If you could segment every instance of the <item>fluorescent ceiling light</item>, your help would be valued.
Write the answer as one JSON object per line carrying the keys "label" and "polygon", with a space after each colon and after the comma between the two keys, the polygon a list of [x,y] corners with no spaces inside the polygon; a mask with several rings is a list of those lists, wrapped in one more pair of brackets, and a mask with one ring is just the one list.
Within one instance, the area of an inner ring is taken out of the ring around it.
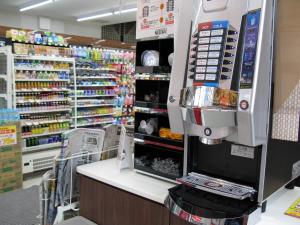
{"label": "fluorescent ceiling light", "polygon": [[133,12],[137,11],[137,8],[129,8],[131,9],[126,9],[118,11],[115,11],[114,14],[121,14]]}
{"label": "fluorescent ceiling light", "polygon": [[78,22],[89,20],[100,18],[101,18],[113,15],[113,14],[112,12],[108,12],[108,13],[99,14],[91,16],[84,17],[80,18],[77,19]]}
{"label": "fluorescent ceiling light", "polygon": [[54,0],[48,0],[44,1],[35,3],[33,3],[31,5],[21,8],[20,11],[21,12],[29,10],[35,8],[48,4],[54,2]]}

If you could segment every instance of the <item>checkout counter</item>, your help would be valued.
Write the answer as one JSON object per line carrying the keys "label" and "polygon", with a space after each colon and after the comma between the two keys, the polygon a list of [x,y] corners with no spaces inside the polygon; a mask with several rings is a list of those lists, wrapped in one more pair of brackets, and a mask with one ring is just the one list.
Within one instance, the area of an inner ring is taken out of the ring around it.
{"label": "checkout counter", "polygon": [[[175,184],[164,181],[137,173],[130,169],[120,171],[118,167],[117,159],[111,159],[77,167],[77,170],[80,175],[80,215],[100,225],[188,225],[188,223],[171,214],[164,206],[164,202],[168,194],[168,189],[174,187]],[[299,225],[300,220],[283,214],[300,196],[300,188],[297,187],[293,190],[281,189],[268,200],[268,209],[265,213],[261,215],[261,221],[256,225]]]}

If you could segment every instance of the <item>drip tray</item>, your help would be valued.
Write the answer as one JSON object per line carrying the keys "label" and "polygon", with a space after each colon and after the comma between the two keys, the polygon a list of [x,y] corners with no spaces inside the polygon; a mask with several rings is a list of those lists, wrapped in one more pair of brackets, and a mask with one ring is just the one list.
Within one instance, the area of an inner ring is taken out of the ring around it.
{"label": "drip tray", "polygon": [[227,218],[238,218],[247,216],[257,209],[257,202],[253,201],[249,199],[239,200],[226,197],[211,193],[181,184],[173,188],[169,189],[169,196],[165,202],[167,207],[175,214],[176,209],[180,209],[187,214],[201,217],[206,218],[222,219]]}
{"label": "drip tray", "polygon": [[178,179],[178,182],[194,188],[226,197],[232,198],[234,199],[243,200],[247,198],[253,199],[256,193],[256,190],[250,187],[219,179],[211,177],[196,173],[189,173],[188,176],[183,177]]}

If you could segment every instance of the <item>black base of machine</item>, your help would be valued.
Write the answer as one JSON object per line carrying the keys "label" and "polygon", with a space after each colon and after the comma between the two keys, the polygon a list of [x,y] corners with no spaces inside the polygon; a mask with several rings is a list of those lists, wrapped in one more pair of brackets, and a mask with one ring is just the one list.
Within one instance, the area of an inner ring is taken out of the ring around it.
{"label": "black base of machine", "polygon": [[207,192],[190,187],[183,185],[179,185],[169,190],[169,201],[171,201],[184,211],[189,214],[203,218],[217,219],[236,218],[246,217],[250,214],[257,209],[257,202],[252,201],[248,198],[244,200],[239,200],[226,197]]}

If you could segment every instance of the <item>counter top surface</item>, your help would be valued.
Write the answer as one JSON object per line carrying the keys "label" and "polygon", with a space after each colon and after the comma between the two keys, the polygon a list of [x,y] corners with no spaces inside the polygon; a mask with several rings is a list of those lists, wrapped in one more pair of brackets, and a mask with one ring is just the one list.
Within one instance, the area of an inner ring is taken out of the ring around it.
{"label": "counter top surface", "polygon": [[[133,170],[126,169],[120,171],[117,159],[110,159],[108,160],[100,161],[95,163],[84,165],[77,168],[78,173],[107,184],[145,198],[161,204],[163,204],[168,194],[168,189],[174,187],[175,184],[164,181],[141,174],[138,173]],[[300,225],[300,219],[285,215],[284,213],[300,196],[300,188],[296,188],[293,190],[281,190],[268,201],[266,213],[262,214],[261,219],[256,225]]]}
{"label": "counter top surface", "polygon": [[300,223],[300,218],[297,218],[289,216],[284,214],[287,209],[299,198],[300,198],[300,188],[296,188],[293,190],[282,190],[275,194],[275,197],[271,198],[267,204],[267,210],[263,215],[262,213],[261,220],[255,225],[299,225]]}
{"label": "counter top surface", "polygon": [[77,167],[77,172],[81,174],[91,178],[107,184],[121,189],[137,195],[161,204],[165,203],[164,201],[168,194],[168,189],[174,187],[175,184],[164,181],[144,175],[138,173],[133,170],[127,169],[120,171],[117,159],[110,159]]}

